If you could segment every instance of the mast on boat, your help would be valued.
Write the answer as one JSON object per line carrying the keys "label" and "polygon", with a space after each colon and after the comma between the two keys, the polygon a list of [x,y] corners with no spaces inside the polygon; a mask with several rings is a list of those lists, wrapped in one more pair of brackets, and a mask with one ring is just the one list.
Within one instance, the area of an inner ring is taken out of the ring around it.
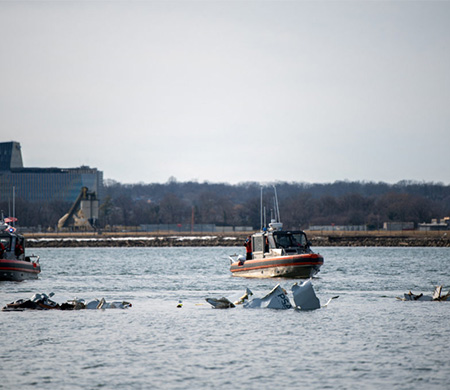
{"label": "mast on boat", "polygon": [[[273,231],[276,230],[282,230],[282,224],[280,216],[279,205],[276,187],[274,184],[273,186],[275,198],[274,196],[274,219],[271,212],[271,221],[269,224],[269,230]],[[266,227],[266,217],[265,213],[266,209],[263,206],[263,188],[261,185],[260,206],[260,215],[261,231],[264,231]]]}
{"label": "mast on boat", "polygon": [[273,185],[275,197],[275,216],[276,222],[281,223],[281,219],[280,216],[278,200],[277,193],[275,185]]}

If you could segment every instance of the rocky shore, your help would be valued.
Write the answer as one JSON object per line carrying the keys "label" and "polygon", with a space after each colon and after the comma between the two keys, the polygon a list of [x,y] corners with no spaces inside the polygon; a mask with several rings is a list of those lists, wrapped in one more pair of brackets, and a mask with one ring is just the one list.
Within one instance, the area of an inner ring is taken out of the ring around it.
{"label": "rocky shore", "polygon": [[351,247],[450,247],[450,237],[424,237],[392,236],[383,236],[379,237],[371,236],[356,236],[352,237],[348,236],[344,237],[336,236],[328,236],[324,237],[317,237],[310,240],[313,246],[328,246]]}
{"label": "rocky shore", "polygon": [[[40,234],[26,235],[28,248],[83,247],[182,247],[189,246],[193,247],[236,246],[242,246],[247,234],[223,235],[215,235],[211,234],[205,235],[141,235],[137,233],[133,235],[80,234],[72,235]],[[450,235],[445,232],[411,232],[407,234],[368,233],[358,234],[350,232],[334,234],[319,232],[306,232],[313,247],[422,247],[450,247]]]}
{"label": "rocky shore", "polygon": [[130,237],[75,237],[53,238],[31,238],[27,239],[27,248],[48,247],[181,247],[188,246],[199,247],[230,246],[238,246],[245,241],[244,237],[241,242],[238,237],[224,237],[212,236],[171,236],[149,237],[142,236]]}

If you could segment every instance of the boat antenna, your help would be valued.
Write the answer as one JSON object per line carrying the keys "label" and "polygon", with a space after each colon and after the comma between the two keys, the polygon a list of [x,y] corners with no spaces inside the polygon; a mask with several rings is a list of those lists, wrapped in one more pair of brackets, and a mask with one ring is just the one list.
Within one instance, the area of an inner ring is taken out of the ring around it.
{"label": "boat antenna", "polygon": [[13,186],[13,220],[12,224],[13,228],[15,224],[14,220],[15,222],[15,186]]}
{"label": "boat antenna", "polygon": [[263,188],[261,185],[260,194],[260,230],[262,231],[264,226],[263,223]]}
{"label": "boat antenna", "polygon": [[280,216],[278,200],[277,193],[275,185],[273,185],[275,196],[275,208],[276,206],[275,214],[276,214],[275,216],[277,220],[277,222],[281,222],[281,220]]}
{"label": "boat antenna", "polygon": [[264,205],[264,215],[263,213],[264,217],[264,227],[268,226],[267,225],[266,218],[266,208]]}

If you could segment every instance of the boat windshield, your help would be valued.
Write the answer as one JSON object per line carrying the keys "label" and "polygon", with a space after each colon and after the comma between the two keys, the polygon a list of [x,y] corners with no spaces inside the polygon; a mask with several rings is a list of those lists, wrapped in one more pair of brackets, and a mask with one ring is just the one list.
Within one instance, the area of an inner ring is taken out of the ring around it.
{"label": "boat windshield", "polygon": [[277,248],[288,248],[303,247],[307,245],[307,240],[306,235],[302,232],[275,232],[273,235]]}
{"label": "boat windshield", "polygon": [[3,245],[6,250],[9,250],[10,246],[10,237],[0,237],[0,241]]}

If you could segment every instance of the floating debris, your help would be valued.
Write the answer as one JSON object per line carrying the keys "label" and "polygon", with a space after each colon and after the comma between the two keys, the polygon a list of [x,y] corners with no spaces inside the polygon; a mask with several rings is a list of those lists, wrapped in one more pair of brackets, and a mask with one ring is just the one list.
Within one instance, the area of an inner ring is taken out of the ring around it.
{"label": "floating debris", "polygon": [[244,308],[261,308],[284,309],[291,309],[292,305],[287,295],[287,293],[279,284],[273,288],[267,295],[262,298],[255,298],[248,302],[244,304]]}
{"label": "floating debris", "polygon": [[124,301],[119,301],[107,302],[104,297],[100,300],[96,299],[85,303],[85,300],[76,298],[60,304],[50,299],[54,294],[53,292],[48,295],[44,293],[39,294],[35,294],[29,299],[20,299],[8,304],[2,308],[2,311],[12,311],[35,310],[71,310],[94,309],[111,309],[115,308],[120,309],[125,309],[133,306],[131,303]]}
{"label": "floating debris", "polygon": [[339,296],[335,296],[330,298],[329,299],[326,304],[322,306],[322,308],[326,308],[331,302],[334,298],[335,299],[339,298]]}
{"label": "floating debris", "polygon": [[304,310],[313,310],[317,309],[321,307],[320,302],[316,295],[312,285],[310,279],[299,285],[296,282],[291,288],[293,295],[295,304],[297,309]]}
{"label": "floating debris", "polygon": [[221,309],[228,308],[232,308],[236,306],[236,305],[240,305],[243,304],[248,301],[253,294],[253,292],[249,289],[247,287],[243,295],[238,298],[233,302],[232,301],[225,297],[219,298],[220,299],[214,298],[206,298],[205,300],[213,306],[213,308]]}
{"label": "floating debris", "polygon": [[235,306],[233,303],[226,298],[224,297],[223,297],[219,299],[213,298],[206,298],[206,301],[212,305],[213,307],[217,309],[234,308]]}
{"label": "floating debris", "polygon": [[233,303],[236,305],[242,304],[249,300],[253,293],[249,288],[246,288],[244,295],[243,295],[236,301]]}
{"label": "floating debris", "polygon": [[239,299],[239,300],[233,303],[227,298],[223,297],[219,299],[213,298],[206,298],[206,301],[211,304],[214,308],[218,308],[222,309],[227,308],[232,308],[239,304],[243,304],[243,308],[267,308],[284,310],[294,308],[297,310],[313,310],[328,306],[331,301],[339,296],[335,296],[329,299],[327,303],[323,306],[320,305],[320,301],[316,295],[311,282],[311,278],[301,284],[295,283],[291,288],[295,305],[292,305],[287,292],[278,283],[267,295],[262,298],[252,298],[253,293],[247,288],[245,293]]}
{"label": "floating debris", "polygon": [[403,298],[397,297],[395,297],[399,300],[404,301],[450,301],[450,291],[446,294],[445,295],[441,295],[443,286],[439,285],[440,286],[436,286],[435,290],[432,296],[424,295],[423,293],[417,294],[415,294],[410,291],[407,293],[405,293]]}

